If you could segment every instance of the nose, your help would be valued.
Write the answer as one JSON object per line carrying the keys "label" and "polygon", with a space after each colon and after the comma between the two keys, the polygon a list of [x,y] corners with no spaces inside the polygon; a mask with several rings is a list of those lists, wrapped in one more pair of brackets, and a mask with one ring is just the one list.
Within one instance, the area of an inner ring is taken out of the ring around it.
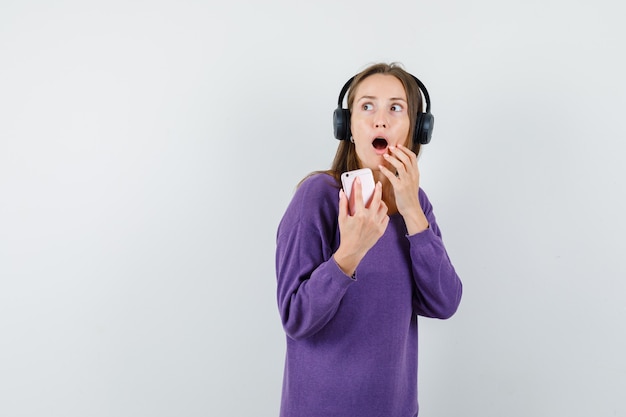
{"label": "nose", "polygon": [[388,121],[386,120],[384,112],[378,111],[374,119],[374,124],[375,128],[387,128],[388,126]]}

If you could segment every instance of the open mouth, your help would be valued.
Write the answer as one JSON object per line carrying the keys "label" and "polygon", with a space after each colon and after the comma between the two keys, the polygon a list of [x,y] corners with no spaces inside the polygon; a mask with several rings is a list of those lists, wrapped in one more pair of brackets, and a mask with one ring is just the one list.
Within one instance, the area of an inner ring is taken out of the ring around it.
{"label": "open mouth", "polygon": [[381,137],[377,137],[379,138],[375,138],[372,143],[373,147],[378,150],[384,150],[387,148],[388,144],[387,140]]}

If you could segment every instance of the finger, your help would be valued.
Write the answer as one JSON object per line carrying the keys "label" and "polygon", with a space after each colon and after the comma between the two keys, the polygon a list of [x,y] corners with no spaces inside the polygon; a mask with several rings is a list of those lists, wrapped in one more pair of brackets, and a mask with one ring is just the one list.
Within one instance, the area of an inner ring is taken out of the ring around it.
{"label": "finger", "polygon": [[384,159],[392,166],[394,167],[396,171],[405,171],[406,169],[403,162],[399,160],[397,156],[388,154],[384,153],[386,154],[383,154]]}
{"label": "finger", "polygon": [[376,222],[386,228],[386,224],[389,220],[388,211],[388,206],[383,202],[382,201],[376,213],[375,220]]}
{"label": "finger", "polygon": [[381,217],[381,218],[387,215],[388,211],[388,207],[384,201],[381,201],[381,203],[378,209],[377,215]]}
{"label": "finger", "polygon": [[348,206],[348,200],[346,195],[342,188],[339,191],[339,219],[341,220],[346,218],[348,214],[349,207]]}
{"label": "finger", "polygon": [[413,153],[408,148],[402,147],[403,148],[397,147],[390,147],[390,150],[395,158],[401,162],[403,169],[409,169],[407,168],[414,165],[414,161],[409,153]]}
{"label": "finger", "polygon": [[417,155],[409,148],[403,145],[398,145],[398,149],[408,156],[411,161],[416,161],[417,159]]}
{"label": "finger", "polygon": [[397,183],[398,179],[395,174],[395,173],[390,170],[386,167],[382,165],[379,165],[379,169],[388,179],[393,186]]}
{"label": "finger", "polygon": [[382,200],[382,183],[379,181],[377,181],[368,207],[370,208],[374,208],[381,204]]}
{"label": "finger", "polygon": [[362,185],[361,181],[359,177],[357,177],[354,182],[352,187],[351,200],[350,202],[352,207],[354,208],[354,212],[359,209],[365,208],[364,207],[362,192]]}

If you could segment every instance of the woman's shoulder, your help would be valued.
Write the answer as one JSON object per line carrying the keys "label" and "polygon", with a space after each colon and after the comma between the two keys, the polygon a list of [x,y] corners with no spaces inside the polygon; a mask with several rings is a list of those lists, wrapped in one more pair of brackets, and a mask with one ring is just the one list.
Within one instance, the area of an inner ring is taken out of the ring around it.
{"label": "woman's shoulder", "polygon": [[336,194],[340,186],[339,182],[328,172],[314,172],[303,179],[298,185],[296,193],[311,194],[318,196],[331,193]]}
{"label": "woman's shoulder", "polygon": [[336,218],[338,211],[338,205],[339,197],[338,193],[339,187],[337,180],[330,174],[323,172],[317,172],[307,176],[299,183],[294,195],[285,212],[282,220],[280,229],[291,225],[304,223],[313,226],[317,228],[331,221],[330,219]]}
{"label": "woman's shoulder", "polygon": [[324,172],[317,172],[311,174],[303,179],[297,187],[293,200],[299,202],[302,210],[314,210],[317,208],[336,205],[339,198],[338,193],[340,186],[337,180],[331,174]]}

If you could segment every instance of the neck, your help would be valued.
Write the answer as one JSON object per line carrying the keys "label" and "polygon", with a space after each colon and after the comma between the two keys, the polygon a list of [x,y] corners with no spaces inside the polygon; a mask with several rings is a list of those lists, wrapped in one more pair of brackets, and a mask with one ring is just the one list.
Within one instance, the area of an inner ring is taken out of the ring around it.
{"label": "neck", "polygon": [[393,214],[397,213],[397,207],[395,201],[395,195],[391,184],[385,175],[384,175],[379,171],[374,172],[375,182],[380,181],[382,185],[382,199],[388,207],[388,214]]}

